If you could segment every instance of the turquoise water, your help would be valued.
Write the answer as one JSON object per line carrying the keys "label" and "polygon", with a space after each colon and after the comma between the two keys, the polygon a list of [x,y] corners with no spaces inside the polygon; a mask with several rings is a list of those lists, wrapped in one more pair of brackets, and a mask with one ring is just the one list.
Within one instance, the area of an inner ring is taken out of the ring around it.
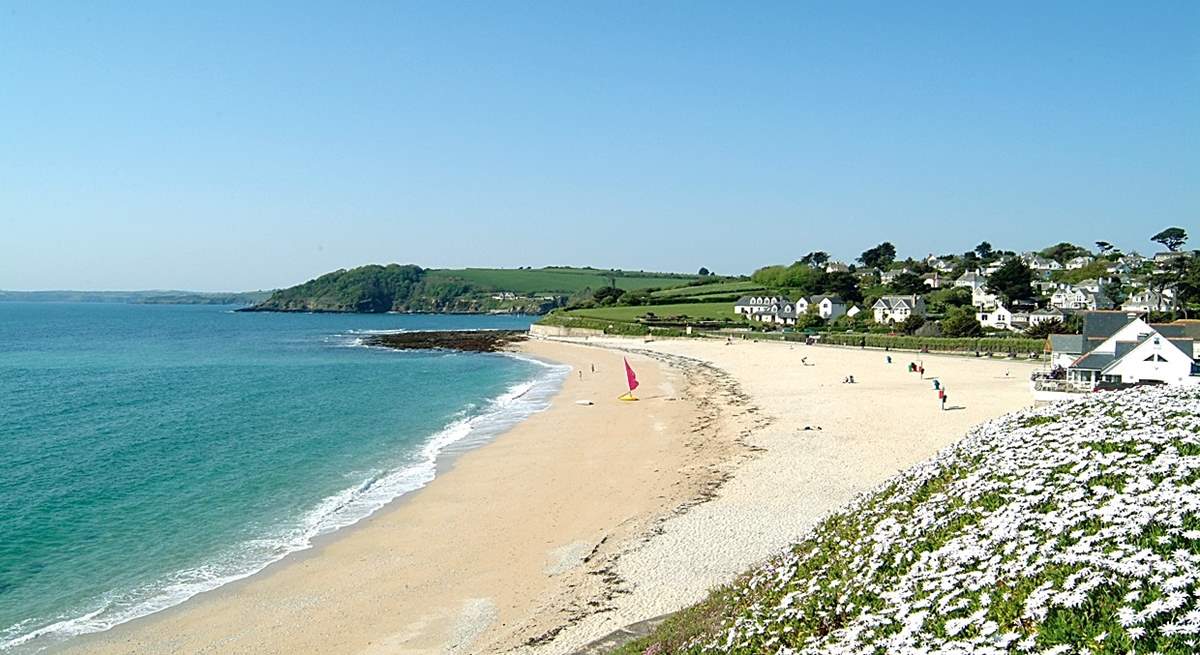
{"label": "turquoise water", "polygon": [[437,455],[484,440],[543,407],[561,382],[563,369],[504,355],[393,351],[360,346],[360,336],[371,331],[527,327],[529,318],[467,316],[238,314],[221,307],[0,303],[0,650],[37,650],[76,634],[96,631],[178,603],[197,593],[250,574],[291,552],[307,548],[314,537],[357,521],[396,496],[424,485],[434,476]]}

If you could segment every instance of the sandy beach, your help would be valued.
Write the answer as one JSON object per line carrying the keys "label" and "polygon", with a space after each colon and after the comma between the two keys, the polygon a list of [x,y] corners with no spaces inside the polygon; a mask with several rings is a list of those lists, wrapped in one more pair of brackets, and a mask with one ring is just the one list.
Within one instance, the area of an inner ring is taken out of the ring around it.
{"label": "sandy beach", "polygon": [[[617,628],[679,608],[798,538],[826,512],[961,437],[970,426],[1033,402],[1026,386],[1031,363],[924,355],[926,377],[937,376],[950,392],[949,412],[940,410],[930,382],[904,370],[915,354],[895,352],[889,366],[883,352],[772,343],[672,340],[595,339],[577,344],[534,340],[521,347],[528,353],[575,367],[551,407],[488,444],[463,455],[432,483],[302,556],[289,559],[248,580],[196,598],[177,608],[75,642],[69,652],[112,653],[467,653],[500,652],[569,653]],[[643,382],[638,403],[616,402],[623,383],[622,356],[628,356]]]}

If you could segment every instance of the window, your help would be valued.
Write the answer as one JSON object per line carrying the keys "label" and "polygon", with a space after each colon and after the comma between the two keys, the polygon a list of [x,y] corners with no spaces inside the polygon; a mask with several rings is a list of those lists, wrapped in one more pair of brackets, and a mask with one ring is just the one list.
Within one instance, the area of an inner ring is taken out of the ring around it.
{"label": "window", "polygon": [[1150,362],[1167,362],[1168,360],[1160,355],[1156,354],[1149,356],[1143,361]]}

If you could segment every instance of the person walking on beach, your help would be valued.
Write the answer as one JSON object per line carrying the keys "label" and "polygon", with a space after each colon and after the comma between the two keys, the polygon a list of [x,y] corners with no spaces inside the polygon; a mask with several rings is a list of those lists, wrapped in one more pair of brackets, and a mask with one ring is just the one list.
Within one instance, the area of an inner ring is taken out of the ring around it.
{"label": "person walking on beach", "polygon": [[887,364],[891,364],[892,362],[892,357],[889,355],[887,355],[885,359]]}

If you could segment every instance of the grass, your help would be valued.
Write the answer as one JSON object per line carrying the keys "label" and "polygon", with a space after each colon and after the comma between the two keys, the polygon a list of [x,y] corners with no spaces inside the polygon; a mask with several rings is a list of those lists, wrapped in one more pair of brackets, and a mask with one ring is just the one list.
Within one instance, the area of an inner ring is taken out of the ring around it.
{"label": "grass", "polygon": [[649,312],[660,318],[678,317],[682,316],[695,320],[737,320],[738,316],[734,313],[732,304],[725,302],[712,302],[710,303],[689,303],[641,306],[620,306],[582,309],[569,311],[566,315],[592,319],[622,322],[634,322]]}
{"label": "grass", "polygon": [[[463,282],[471,284],[483,290],[502,291],[531,295],[544,294],[569,295],[588,288],[598,289],[609,285],[609,272],[595,269],[563,268],[512,269],[468,268],[464,269],[440,269],[427,271],[426,279],[435,282]],[[616,286],[627,290],[647,288],[677,287],[685,284],[698,276],[667,273],[616,271],[614,275]]]}
{"label": "grass", "polygon": [[659,299],[681,298],[685,297],[694,298],[700,298],[708,296],[722,296],[748,294],[754,292],[762,292],[765,288],[754,282],[746,280],[736,280],[727,282],[722,282],[696,286],[687,286],[664,289],[651,293],[652,297]]}

